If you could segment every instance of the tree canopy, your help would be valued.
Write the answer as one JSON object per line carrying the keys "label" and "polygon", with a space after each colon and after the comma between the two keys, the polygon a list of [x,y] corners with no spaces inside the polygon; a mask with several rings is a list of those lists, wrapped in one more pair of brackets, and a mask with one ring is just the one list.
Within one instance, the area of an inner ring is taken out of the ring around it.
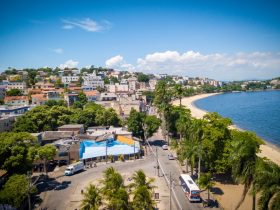
{"label": "tree canopy", "polygon": [[6,93],[7,96],[22,96],[23,94],[23,92],[19,89],[10,89],[12,90],[8,90]]}
{"label": "tree canopy", "polygon": [[28,133],[24,132],[15,133],[11,132],[2,132],[4,133],[0,133],[0,163],[1,169],[7,170],[9,174],[18,173],[26,173],[31,167],[32,162],[33,160],[31,155],[30,154],[31,149],[37,144],[34,137]]}

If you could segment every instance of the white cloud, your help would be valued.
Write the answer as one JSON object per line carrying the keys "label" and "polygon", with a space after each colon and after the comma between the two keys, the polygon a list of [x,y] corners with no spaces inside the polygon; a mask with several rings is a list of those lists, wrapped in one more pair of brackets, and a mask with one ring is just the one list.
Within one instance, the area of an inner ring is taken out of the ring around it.
{"label": "white cloud", "polygon": [[106,67],[111,68],[115,68],[120,65],[123,61],[123,57],[119,55],[112,57],[105,62]]}
{"label": "white cloud", "polygon": [[75,61],[71,59],[67,61],[63,64],[61,64],[58,66],[60,69],[71,68],[76,68],[78,66],[79,62],[77,61]]}
{"label": "white cloud", "polygon": [[64,24],[63,29],[72,29],[76,27],[77,27],[90,32],[96,32],[108,29],[110,28],[111,24],[110,22],[105,20],[105,21],[98,22],[90,19],[91,18],[86,18],[82,20],[62,20],[62,21],[65,25]]}
{"label": "white cloud", "polygon": [[61,48],[55,48],[57,49],[53,49],[53,53],[54,52],[58,54],[61,54],[65,51]]}
{"label": "white cloud", "polygon": [[107,60],[106,60],[105,64],[107,68],[112,68],[118,70],[129,71],[133,71],[135,69],[133,65],[131,64],[126,63],[126,62],[121,55],[117,55],[117,56],[112,57]]}
{"label": "white cloud", "polygon": [[[229,54],[216,53],[208,54],[203,54],[199,52],[189,51],[182,53],[175,51],[166,51],[164,52],[157,52],[150,54],[148,54],[142,58],[138,58],[134,66],[129,63],[131,69],[148,73],[162,73],[175,74],[189,76],[202,76],[222,80],[236,80],[256,78],[257,79],[262,79],[275,77],[280,75],[280,53],[263,52],[241,53]],[[106,64],[115,64],[110,67],[113,68],[117,68],[120,70],[125,70],[126,63],[121,55],[118,55],[106,61]]]}

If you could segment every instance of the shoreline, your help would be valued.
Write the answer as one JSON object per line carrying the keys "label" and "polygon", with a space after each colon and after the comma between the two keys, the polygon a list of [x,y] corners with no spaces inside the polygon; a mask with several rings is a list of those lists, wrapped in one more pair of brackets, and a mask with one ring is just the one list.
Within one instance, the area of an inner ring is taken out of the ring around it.
{"label": "shoreline", "polygon": [[[182,105],[187,107],[191,112],[192,117],[200,119],[205,115],[208,111],[200,109],[199,108],[195,106],[194,102],[198,100],[212,96],[219,94],[223,94],[221,93],[205,93],[207,94],[202,94],[189,97],[182,98],[181,103],[182,101]],[[262,139],[265,143],[265,144],[260,146],[261,151],[258,155],[258,156],[263,157],[265,157],[269,159],[275,163],[280,166],[280,148],[279,148],[275,145]],[[233,124],[233,125],[230,126],[230,129],[235,129],[245,131],[245,130]],[[173,100],[173,105],[179,105],[179,100],[175,100],[174,102]]]}

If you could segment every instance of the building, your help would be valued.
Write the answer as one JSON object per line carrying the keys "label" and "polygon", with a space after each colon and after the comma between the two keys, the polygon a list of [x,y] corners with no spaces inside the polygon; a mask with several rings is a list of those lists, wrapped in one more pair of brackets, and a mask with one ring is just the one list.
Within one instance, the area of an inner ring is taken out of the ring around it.
{"label": "building", "polygon": [[117,95],[113,93],[101,93],[100,97],[100,101],[116,101],[117,99]]}
{"label": "building", "polygon": [[87,91],[83,93],[86,95],[88,102],[94,102],[100,100],[100,93],[98,91],[94,90],[92,91]]}
{"label": "building", "polygon": [[5,116],[12,115],[18,115],[23,114],[29,110],[30,108],[30,106],[17,106],[19,107],[14,106],[10,107],[12,106],[0,106],[0,116],[2,116],[7,115]]}
{"label": "building", "polygon": [[44,105],[47,100],[48,100],[46,96],[46,94],[33,94],[35,95],[31,95],[32,104],[35,105]]}
{"label": "building", "polygon": [[22,93],[26,93],[27,87],[25,82],[8,82],[6,86],[6,90],[8,91],[12,89],[18,89],[22,91],[24,92]]}
{"label": "building", "polygon": [[73,105],[75,101],[78,101],[78,93],[66,93],[65,92],[64,99],[67,103],[68,107],[69,106]]}
{"label": "building", "polygon": [[70,131],[74,133],[75,134],[83,134],[84,132],[84,125],[82,124],[67,124],[69,125],[65,125],[58,127],[58,131]]}
{"label": "building", "polygon": [[62,99],[60,96],[60,92],[58,90],[54,90],[52,91],[44,91],[44,92],[46,95],[47,100],[57,100],[55,101],[59,100],[63,100]]}
{"label": "building", "polygon": [[86,86],[91,87],[95,89],[98,87],[103,88],[104,88],[104,82],[100,76],[96,76],[96,74],[94,73],[90,74],[88,74],[82,77],[83,79],[83,86]]}
{"label": "building", "polygon": [[42,133],[42,145],[49,144],[47,143],[52,143],[58,140],[63,139],[72,139],[74,135],[74,132],[72,131],[46,131]]}
{"label": "building", "polygon": [[29,103],[28,96],[6,96],[4,99],[4,101],[6,105],[19,106],[27,106]]}
{"label": "building", "polygon": [[35,83],[35,88],[38,89],[54,89],[55,88],[54,84],[50,83],[38,82],[39,83]]}
{"label": "building", "polygon": [[74,82],[78,82],[79,80],[79,76],[62,76],[61,79],[62,83],[67,84]]}

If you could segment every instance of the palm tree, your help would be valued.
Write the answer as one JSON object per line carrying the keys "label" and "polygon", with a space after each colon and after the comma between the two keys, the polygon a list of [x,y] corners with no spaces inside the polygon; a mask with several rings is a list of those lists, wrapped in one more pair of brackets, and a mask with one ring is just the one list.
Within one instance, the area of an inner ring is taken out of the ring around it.
{"label": "palm tree", "polygon": [[159,112],[162,121],[163,133],[165,141],[168,133],[167,129],[169,127],[167,126],[168,122],[167,120],[169,112],[171,99],[171,94],[169,88],[168,90],[168,85],[166,81],[164,80],[160,80],[162,81],[159,81],[157,85],[156,85],[154,101],[153,101]]}
{"label": "palm tree", "polygon": [[179,98],[179,104],[180,108],[182,107],[182,103],[181,102],[182,98],[184,95],[184,90],[182,84],[175,84],[174,88],[174,92],[176,97]]}
{"label": "palm tree", "polygon": [[133,200],[132,204],[133,208],[139,210],[154,209],[155,205],[155,203],[153,199],[152,198],[152,192],[155,187],[151,184],[154,182],[154,179],[150,178],[148,180],[143,170],[140,169],[134,173],[132,177],[133,183],[132,183],[128,186],[133,189]]}
{"label": "palm tree", "polygon": [[205,174],[201,174],[200,178],[198,180],[199,185],[202,189],[203,188],[207,189],[208,193],[208,203],[210,199],[210,189],[214,186],[214,182],[212,180],[212,174],[210,173],[203,173]]}
{"label": "palm tree", "polygon": [[146,175],[142,169],[140,169],[135,172],[134,173],[132,177],[133,183],[132,183],[128,186],[135,189],[141,186],[146,186],[147,188],[147,189],[151,190],[155,188],[156,187],[151,184],[156,180],[153,178],[147,178]]}
{"label": "palm tree", "polygon": [[129,196],[125,188],[126,187],[122,187],[118,189],[117,189],[114,194],[113,193],[108,201],[110,201],[109,202],[107,206],[109,210],[113,210],[117,209],[124,210],[128,210],[130,209]]}
{"label": "palm tree", "polygon": [[181,142],[183,137],[187,138],[189,135],[189,134],[191,123],[191,117],[190,110],[188,109],[181,109],[179,118],[176,122],[176,127],[180,135],[180,140]]}
{"label": "palm tree", "polygon": [[87,187],[86,191],[83,196],[84,197],[82,201],[81,208],[83,210],[98,210],[99,207],[102,203],[100,191],[95,185],[91,184]]}
{"label": "palm tree", "polygon": [[280,209],[280,167],[276,164],[270,161],[269,161],[259,158],[258,161],[256,170],[255,181],[255,186],[254,188],[255,192],[260,192],[260,197],[258,201],[258,205],[260,210],[275,209]]}
{"label": "palm tree", "polygon": [[196,157],[197,159],[198,157],[198,178],[200,177],[201,167],[201,161],[204,155],[204,151],[202,145],[203,134],[203,130],[202,125],[203,127],[203,121],[199,119],[192,119],[192,123],[191,123],[189,139],[191,140],[193,147],[193,152]]}
{"label": "palm tree", "polygon": [[[256,155],[259,151],[259,147],[262,142],[261,140],[257,138],[255,134],[248,132],[232,131],[233,136],[232,147],[232,151],[230,155],[230,159],[232,160],[232,177],[244,184],[244,188],[242,196],[235,209],[238,209],[243,202],[247,193],[252,186],[254,189],[254,176],[256,169],[256,165],[258,157]],[[253,193],[253,203],[255,200],[255,196]],[[253,205],[254,208],[254,202]]]}
{"label": "palm tree", "polygon": [[151,210],[155,209],[155,202],[152,198],[152,194],[149,189],[145,186],[141,186],[137,188],[136,188],[133,193],[133,199],[132,206],[134,210]]}
{"label": "palm tree", "polygon": [[129,197],[124,185],[124,181],[122,177],[113,167],[109,167],[103,172],[104,174],[104,178],[102,181],[103,186],[102,191],[102,193],[108,202],[107,206],[108,206],[109,209],[121,209],[125,210],[130,208],[129,201]]}

